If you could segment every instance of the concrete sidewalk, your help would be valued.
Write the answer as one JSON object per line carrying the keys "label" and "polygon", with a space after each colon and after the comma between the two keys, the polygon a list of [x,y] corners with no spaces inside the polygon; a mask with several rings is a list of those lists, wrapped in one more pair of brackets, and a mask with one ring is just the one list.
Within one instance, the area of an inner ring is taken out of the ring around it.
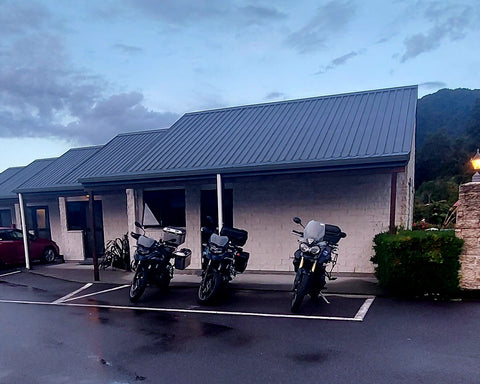
{"label": "concrete sidewalk", "polygon": [[[232,288],[237,289],[291,291],[294,278],[294,272],[276,273],[262,273],[248,270],[243,274],[239,274],[231,283]],[[373,275],[362,275],[346,276],[338,275],[336,280],[328,281],[327,279],[326,293],[369,295],[380,296],[386,294],[378,285],[377,280]],[[94,276],[93,265],[83,265],[76,262],[66,262],[63,263],[47,265],[41,264],[34,264],[29,272],[41,275],[65,280],[85,283],[94,282]],[[123,270],[107,268],[109,269],[99,271],[100,279],[99,283],[122,284],[130,284],[133,277],[133,272],[128,272]],[[176,270],[174,277],[171,282],[171,286],[190,286],[195,287],[199,285],[200,281],[200,271],[190,270],[182,271]]]}

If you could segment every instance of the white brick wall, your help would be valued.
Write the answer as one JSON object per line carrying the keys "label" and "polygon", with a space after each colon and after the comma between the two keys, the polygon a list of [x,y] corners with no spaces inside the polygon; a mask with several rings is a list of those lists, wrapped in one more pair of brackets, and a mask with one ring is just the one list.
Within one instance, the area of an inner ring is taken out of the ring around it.
{"label": "white brick wall", "polygon": [[[312,219],[340,226],[348,238],[340,240],[338,261],[335,272],[373,272],[373,266],[369,260],[373,253],[372,241],[375,234],[388,230],[390,214],[390,183],[391,177],[389,173],[371,173],[364,171],[358,172],[324,173],[236,178],[227,180],[229,187],[233,188],[234,226],[245,229],[250,233],[245,250],[251,253],[248,270],[288,271],[293,269],[290,257],[297,248],[297,237],[291,234],[291,229],[299,229],[292,221],[292,217],[297,216],[301,217],[305,224]],[[200,265],[200,191],[207,186],[197,182],[184,184],[186,200],[186,222],[187,236],[184,246],[192,249],[192,263],[190,268],[198,269]],[[101,198],[103,202],[105,240],[124,234],[133,223],[127,224],[127,198],[124,190],[121,194]],[[409,190],[407,173],[399,173],[397,181],[397,196],[396,225],[405,225],[409,220],[409,212],[412,199],[407,196]],[[158,231],[150,230],[147,233],[156,238],[160,237]],[[135,196],[142,196],[141,191],[136,191]]]}
{"label": "white brick wall", "polygon": [[[373,272],[373,266],[369,260],[372,254],[372,240],[375,234],[388,230],[390,209],[390,174],[358,175],[353,173],[287,176],[274,176],[263,178],[239,180],[234,186],[234,215],[235,225],[249,231],[249,239],[245,248],[252,253],[248,268],[255,270],[273,270],[284,271],[292,269],[290,257],[297,246],[297,238],[291,234],[291,229],[299,229],[291,220],[293,216],[300,216],[305,223],[312,219],[340,226],[348,237],[339,242],[339,255],[336,271],[345,272]],[[401,217],[401,213],[397,207],[397,214]]]}

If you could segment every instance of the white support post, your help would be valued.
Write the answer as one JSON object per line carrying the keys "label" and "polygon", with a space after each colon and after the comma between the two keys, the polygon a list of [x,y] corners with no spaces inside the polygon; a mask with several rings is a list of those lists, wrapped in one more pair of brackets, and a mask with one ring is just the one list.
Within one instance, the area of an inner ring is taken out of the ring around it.
{"label": "white support post", "polygon": [[28,235],[26,222],[25,215],[25,211],[24,206],[23,197],[21,193],[18,194],[20,210],[21,217],[21,221],[23,237],[24,249],[25,261],[26,269],[30,270],[29,250],[28,243]]}
{"label": "white support post", "polygon": [[220,234],[221,230],[223,226],[223,196],[222,179],[221,174],[217,174],[217,199],[218,219],[218,233]]}

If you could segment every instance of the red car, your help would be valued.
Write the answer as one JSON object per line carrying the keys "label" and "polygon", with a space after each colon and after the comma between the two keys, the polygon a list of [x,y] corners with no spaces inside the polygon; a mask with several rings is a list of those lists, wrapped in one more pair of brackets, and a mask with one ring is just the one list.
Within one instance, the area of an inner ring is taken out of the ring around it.
{"label": "red car", "polygon": [[[19,264],[24,264],[25,262],[24,248],[22,231],[10,228],[0,227],[0,265]],[[59,248],[55,242],[47,239],[38,238],[29,234],[29,249],[30,261],[42,261],[52,263],[59,254]]]}

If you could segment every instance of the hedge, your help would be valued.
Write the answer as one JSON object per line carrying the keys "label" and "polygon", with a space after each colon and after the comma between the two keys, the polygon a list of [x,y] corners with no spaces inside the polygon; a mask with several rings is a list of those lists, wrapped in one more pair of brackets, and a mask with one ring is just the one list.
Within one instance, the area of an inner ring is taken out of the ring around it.
{"label": "hedge", "polygon": [[460,266],[459,257],[464,241],[456,237],[454,231],[411,231],[401,230],[395,234],[383,233],[376,235],[374,239],[374,247],[375,255],[370,259],[375,265],[375,274],[381,285],[393,294],[409,296],[438,296],[447,298],[456,294],[459,289],[459,270]]}

